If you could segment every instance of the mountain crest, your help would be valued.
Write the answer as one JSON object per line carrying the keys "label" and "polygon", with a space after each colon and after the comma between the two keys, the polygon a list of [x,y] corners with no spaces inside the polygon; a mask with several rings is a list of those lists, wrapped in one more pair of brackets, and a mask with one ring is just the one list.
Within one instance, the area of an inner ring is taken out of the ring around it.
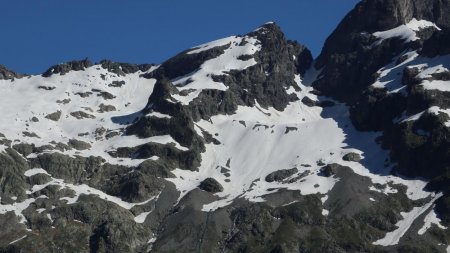
{"label": "mountain crest", "polygon": [[12,80],[16,78],[20,78],[24,76],[26,75],[19,74],[6,68],[5,66],[1,65],[0,66],[0,80]]}

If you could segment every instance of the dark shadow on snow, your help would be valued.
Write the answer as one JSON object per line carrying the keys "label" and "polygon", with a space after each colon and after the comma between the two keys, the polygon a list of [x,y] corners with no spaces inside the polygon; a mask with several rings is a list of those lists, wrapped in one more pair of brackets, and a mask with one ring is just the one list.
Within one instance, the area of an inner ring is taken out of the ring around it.
{"label": "dark shadow on snow", "polygon": [[123,125],[127,125],[135,122],[140,118],[143,116],[142,110],[137,112],[126,115],[120,116],[115,116],[111,118],[112,122],[118,124]]}

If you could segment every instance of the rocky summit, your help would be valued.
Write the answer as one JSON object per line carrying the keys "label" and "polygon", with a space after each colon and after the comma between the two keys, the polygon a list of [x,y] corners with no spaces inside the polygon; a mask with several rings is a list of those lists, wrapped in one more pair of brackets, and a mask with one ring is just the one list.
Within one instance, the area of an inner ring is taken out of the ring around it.
{"label": "rocky summit", "polygon": [[299,252],[450,252],[450,2],[446,0],[362,0],[343,20],[327,40],[320,55],[315,60],[306,47],[285,37],[279,26],[270,22],[245,35],[228,37],[188,49],[160,64],[139,65],[106,61],[92,63],[88,59],[55,65],[40,75],[19,74],[0,65],[0,252],[267,252],[276,253]]}

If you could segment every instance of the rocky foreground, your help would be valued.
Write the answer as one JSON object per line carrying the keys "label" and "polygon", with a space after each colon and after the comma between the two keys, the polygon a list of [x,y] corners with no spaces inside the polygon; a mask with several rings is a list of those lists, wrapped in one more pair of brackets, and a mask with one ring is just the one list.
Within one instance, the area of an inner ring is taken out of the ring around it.
{"label": "rocky foreground", "polygon": [[320,56],[314,60],[307,48],[295,41],[287,40],[279,27],[270,22],[245,35],[228,37],[189,49],[160,64],[137,65],[104,61],[94,64],[87,60],[69,62],[51,67],[41,75],[22,75],[0,66],[0,252],[352,252],[450,252],[450,92],[450,3],[445,0],[363,0],[344,19],[327,40]]}

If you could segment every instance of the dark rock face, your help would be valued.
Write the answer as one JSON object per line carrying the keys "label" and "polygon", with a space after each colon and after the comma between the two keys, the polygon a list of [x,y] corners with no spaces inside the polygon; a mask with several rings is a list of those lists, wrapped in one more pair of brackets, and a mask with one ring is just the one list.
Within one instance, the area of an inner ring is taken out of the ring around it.
{"label": "dark rock face", "polygon": [[228,46],[218,47],[212,48],[212,49],[195,54],[187,54],[188,50],[181,53],[166,61],[155,71],[144,76],[148,78],[157,77],[158,79],[163,76],[169,79],[174,79],[174,78],[186,75],[196,70],[206,61],[214,58],[222,54],[223,54],[225,47],[226,49],[229,45]]}
{"label": "dark rock face", "polygon": [[27,187],[24,181],[23,173],[28,169],[28,165],[25,159],[23,159],[19,153],[12,149],[8,148],[5,153],[0,154],[0,162],[2,165],[2,169],[0,174],[0,178],[2,185],[0,192],[3,201],[4,198],[9,199],[13,196],[17,196],[19,200],[20,199],[25,199],[25,192]]}
{"label": "dark rock face", "polygon": [[[303,196],[297,192],[287,191],[282,191],[265,196],[267,202],[255,203],[244,201],[236,201],[227,207],[209,212],[201,212],[195,209],[198,201],[208,198],[203,191],[193,191],[181,201],[180,206],[173,214],[166,217],[164,222],[165,226],[152,249],[157,252],[173,251],[182,248],[184,252],[320,252],[347,252],[352,251],[375,252],[401,252],[406,247],[412,251],[422,249],[440,252],[437,248],[421,241],[411,241],[406,245],[401,245],[392,250],[377,246],[370,245],[373,240],[382,236],[384,231],[394,229],[398,218],[393,215],[393,210],[408,210],[410,204],[399,197],[402,193],[377,203],[377,207],[368,211],[363,206],[367,204],[365,199],[356,199],[348,209],[342,210],[343,205],[351,198],[346,193],[367,189],[366,183],[370,183],[370,179],[361,177],[352,173],[350,168],[343,167],[338,173],[343,179],[348,178],[353,179],[342,184],[335,194],[341,197],[338,201],[329,204],[332,211],[328,217],[322,216],[320,196],[316,195]],[[291,198],[295,199],[295,203],[290,203]],[[279,201],[278,205],[272,204]]]}
{"label": "dark rock face", "polygon": [[[410,176],[415,176],[420,175],[432,179],[442,180],[435,177],[443,177],[449,169],[450,159],[449,153],[450,147],[450,143],[448,139],[450,136],[450,130],[434,115],[426,115],[421,117],[418,121],[412,123],[408,122],[402,124],[396,125],[391,129],[387,130],[383,138],[385,143],[392,151],[392,155],[399,163],[398,169],[400,173]],[[428,135],[420,135],[417,130],[421,130]]]}
{"label": "dark rock face", "polygon": [[[441,28],[446,29],[450,27],[450,6],[446,1],[434,0],[417,0],[413,1],[407,0],[366,0],[359,3],[343,20],[327,40],[315,66],[318,69],[323,69],[320,79],[314,85],[325,94],[330,95],[346,102],[353,102],[366,87],[374,81],[372,75],[379,69],[390,62],[392,57],[411,47],[415,47],[414,43],[406,46],[399,38],[383,41],[378,47],[371,47],[375,40],[370,34],[375,32],[388,30],[406,23],[413,18],[426,20],[434,22]],[[373,18],[367,20],[368,15]]]}
{"label": "dark rock face", "polygon": [[147,159],[153,157],[153,156],[164,157],[166,161],[172,165],[184,169],[194,171],[198,167],[200,163],[200,158],[197,150],[193,150],[181,151],[172,146],[168,145],[164,145],[155,143],[146,143],[148,144],[141,145],[131,148],[125,147],[121,147],[114,151],[110,151],[109,154],[113,157],[132,157],[140,159]]}
{"label": "dark rock face", "polygon": [[89,67],[93,66],[93,64],[87,59],[83,59],[85,60],[77,61],[72,61],[65,63],[57,65],[51,67],[41,75],[44,77],[49,77],[54,74],[57,74],[64,75],[70,71],[79,71],[84,70]]}
{"label": "dark rock face", "polygon": [[68,145],[73,148],[79,150],[83,150],[91,148],[91,145],[89,143],[75,139],[71,139],[70,141],[69,139]]}
{"label": "dark rock face", "polygon": [[[103,69],[107,69],[109,72],[114,73],[120,76],[124,76],[127,74],[135,73],[138,71],[144,72],[149,70],[154,64],[143,64],[139,65],[135,64],[113,62],[108,60],[103,60],[99,63]],[[44,77],[49,77],[54,74],[58,74],[63,75],[71,71],[81,71],[94,65],[90,60],[86,59],[79,61],[72,61],[52,66],[46,71],[41,75]]]}
{"label": "dark rock face", "polygon": [[139,65],[126,63],[122,63],[114,62],[107,60],[101,60],[99,64],[103,67],[101,68],[107,69],[109,72],[114,73],[120,76],[124,76],[127,74],[135,73],[139,71],[140,71],[144,72],[149,70],[152,66],[155,66],[152,64],[143,64]]}
{"label": "dark rock face", "polygon": [[325,177],[330,177],[336,174],[338,169],[343,166],[338,164],[329,164],[321,168],[320,173]]}
{"label": "dark rock face", "polygon": [[[229,97],[234,97],[237,101],[237,105],[244,105],[253,106],[255,99],[263,108],[272,107],[278,110],[283,110],[289,102],[299,100],[289,96],[285,91],[286,88],[291,87],[298,88],[293,78],[296,73],[303,74],[308,69],[312,62],[312,57],[310,51],[303,46],[295,42],[286,40],[283,33],[277,25],[271,23],[263,26],[258,30],[247,35],[254,36],[261,42],[262,50],[256,53],[254,57],[258,64],[244,70],[219,79],[227,85],[234,94],[221,96],[225,101]],[[256,83],[261,85],[252,85]],[[295,61],[292,57],[295,56]]]}
{"label": "dark rock face", "polygon": [[[383,131],[382,146],[391,151],[392,160],[398,162],[397,171],[404,175],[425,177],[442,181],[436,177],[447,173],[450,156],[448,152],[450,145],[448,128],[444,126],[447,119],[431,113],[425,113],[419,120],[404,122],[397,120],[404,115],[412,115],[423,112],[434,106],[444,109],[450,108],[450,94],[444,91],[424,89],[420,84],[424,81],[417,77],[421,70],[405,65],[400,76],[394,79],[404,87],[404,92],[390,93],[387,90],[370,86],[379,76],[378,70],[392,62],[398,65],[406,60],[405,52],[415,51],[423,58],[447,55],[450,53],[448,43],[450,23],[450,4],[446,1],[433,0],[411,1],[397,0],[393,1],[376,0],[360,2],[344,19],[327,40],[315,67],[323,71],[314,85],[321,93],[345,102],[350,106],[351,117],[354,124],[359,130],[370,131]],[[387,39],[375,45],[376,38],[371,33],[392,29],[407,23],[414,18],[434,22],[441,30],[433,28],[417,31],[418,40],[406,42],[397,37]],[[447,80],[447,72],[432,74],[428,80]],[[374,18],[367,21],[368,14]]]}
{"label": "dark rock face", "polygon": [[431,38],[425,41],[422,50],[422,54],[427,57],[431,58],[440,55],[446,55],[450,54],[450,47],[448,43],[449,40],[450,42],[450,29],[446,29],[448,30],[443,30],[442,32],[434,33],[433,34]]}
{"label": "dark rock face", "polygon": [[223,190],[223,189],[222,185],[212,178],[208,178],[206,179],[200,183],[199,188],[205,191],[212,193],[222,192]]}

